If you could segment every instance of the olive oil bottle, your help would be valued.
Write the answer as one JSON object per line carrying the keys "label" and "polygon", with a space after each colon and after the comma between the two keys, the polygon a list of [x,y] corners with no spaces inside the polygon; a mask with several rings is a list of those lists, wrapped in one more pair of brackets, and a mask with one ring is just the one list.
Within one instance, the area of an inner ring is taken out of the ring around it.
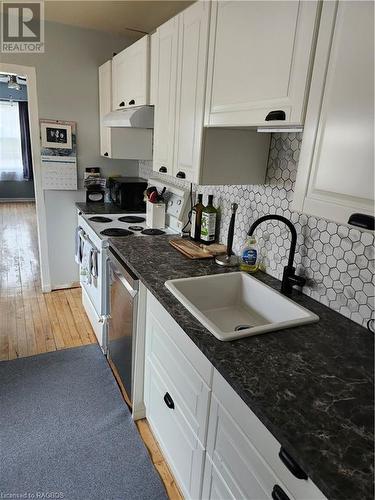
{"label": "olive oil bottle", "polygon": [[200,241],[201,227],[201,223],[202,213],[204,206],[202,202],[203,198],[203,194],[198,194],[198,200],[192,209],[191,218],[191,224],[190,237],[195,241]]}
{"label": "olive oil bottle", "polygon": [[203,208],[202,212],[201,223],[200,238],[203,244],[210,244],[215,242],[216,231],[217,211],[213,204],[213,195],[208,195],[208,202],[207,206]]}

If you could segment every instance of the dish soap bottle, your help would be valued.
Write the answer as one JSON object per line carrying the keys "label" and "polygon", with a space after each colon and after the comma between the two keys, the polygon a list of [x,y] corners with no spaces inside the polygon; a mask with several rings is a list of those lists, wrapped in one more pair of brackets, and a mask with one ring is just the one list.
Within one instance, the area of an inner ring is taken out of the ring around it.
{"label": "dish soap bottle", "polygon": [[242,250],[241,256],[240,267],[241,270],[246,272],[253,273],[257,271],[259,266],[259,255],[258,246],[256,240],[254,236],[249,236]]}
{"label": "dish soap bottle", "polygon": [[192,209],[191,218],[191,224],[190,237],[195,241],[200,241],[201,228],[201,224],[202,212],[204,208],[204,206],[202,202],[203,196],[202,194],[198,194],[198,201],[194,206]]}
{"label": "dish soap bottle", "polygon": [[213,195],[208,195],[208,205],[202,209],[201,225],[200,238],[203,244],[208,244],[214,243],[215,239],[216,231],[216,227],[217,211],[213,205]]}

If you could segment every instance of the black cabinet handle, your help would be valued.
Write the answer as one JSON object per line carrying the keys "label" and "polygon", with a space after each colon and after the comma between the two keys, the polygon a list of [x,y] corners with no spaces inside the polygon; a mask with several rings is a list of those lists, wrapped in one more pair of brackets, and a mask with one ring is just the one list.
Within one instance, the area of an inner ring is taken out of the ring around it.
{"label": "black cabinet handle", "polygon": [[178,178],[184,179],[186,178],[186,174],[184,172],[180,171],[176,174],[177,179]]}
{"label": "black cabinet handle", "polygon": [[172,398],[168,392],[164,395],[164,401],[168,408],[173,409],[175,408],[174,402]]}
{"label": "black cabinet handle", "polygon": [[104,156],[108,156],[108,152],[106,152],[105,151]]}
{"label": "black cabinet handle", "polygon": [[348,221],[348,225],[349,224],[366,229],[370,230],[374,230],[375,228],[375,217],[370,215],[358,213],[353,213],[350,217]]}
{"label": "black cabinet handle", "polygon": [[284,464],[288,469],[296,478],[301,479],[307,480],[308,476],[305,472],[296,462],[286,451],[283,447],[281,447],[279,453],[279,457]]}
{"label": "black cabinet handle", "polygon": [[265,121],[274,121],[278,120],[281,121],[285,121],[286,119],[286,115],[284,111],[280,110],[275,110],[268,113],[265,119]]}
{"label": "black cabinet handle", "polygon": [[167,173],[167,168],[164,166],[162,166],[159,168],[159,172],[163,173]]}
{"label": "black cabinet handle", "polygon": [[119,105],[119,107],[124,107],[125,106],[125,102],[123,100]]}
{"label": "black cabinet handle", "polygon": [[275,485],[273,488],[272,493],[272,499],[275,500],[290,500],[290,498],[289,497],[279,485]]}
{"label": "black cabinet handle", "polygon": [[131,100],[130,100],[128,104],[131,105],[135,105],[135,100],[133,99]]}

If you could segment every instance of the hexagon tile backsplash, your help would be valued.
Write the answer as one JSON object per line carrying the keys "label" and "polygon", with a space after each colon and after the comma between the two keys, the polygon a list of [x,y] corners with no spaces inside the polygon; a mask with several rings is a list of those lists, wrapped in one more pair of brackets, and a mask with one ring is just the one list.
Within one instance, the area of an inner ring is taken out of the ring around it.
{"label": "hexagon tile backsplash", "polygon": [[[230,203],[237,202],[239,206],[236,219],[233,251],[239,255],[250,225],[261,216],[272,213],[283,215],[294,223],[298,236],[295,263],[298,274],[306,277],[307,285],[303,288],[303,292],[320,302],[363,325],[372,317],[374,309],[374,237],[372,233],[311,216],[291,211],[290,206],[292,199],[302,138],[302,134],[292,133],[278,133],[272,135],[266,179],[266,184],[260,185],[193,186],[195,190],[204,194],[204,203],[209,193],[214,195],[214,204],[220,211],[220,221],[219,240],[225,243],[231,214]],[[289,230],[281,222],[271,221],[257,227],[256,235],[260,249],[262,266],[267,273],[279,279],[287,262],[290,239]],[[139,175],[145,178],[162,175],[152,171],[152,162],[139,161]],[[184,187],[189,187],[188,183],[168,176],[168,180]]]}

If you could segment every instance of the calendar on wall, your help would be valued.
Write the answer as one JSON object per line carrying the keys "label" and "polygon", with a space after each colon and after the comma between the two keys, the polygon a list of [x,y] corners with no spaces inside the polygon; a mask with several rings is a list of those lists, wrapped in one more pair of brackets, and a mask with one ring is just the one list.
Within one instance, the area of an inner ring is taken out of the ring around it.
{"label": "calendar on wall", "polygon": [[43,190],[77,190],[77,154],[76,131],[76,122],[40,119],[41,158]]}

